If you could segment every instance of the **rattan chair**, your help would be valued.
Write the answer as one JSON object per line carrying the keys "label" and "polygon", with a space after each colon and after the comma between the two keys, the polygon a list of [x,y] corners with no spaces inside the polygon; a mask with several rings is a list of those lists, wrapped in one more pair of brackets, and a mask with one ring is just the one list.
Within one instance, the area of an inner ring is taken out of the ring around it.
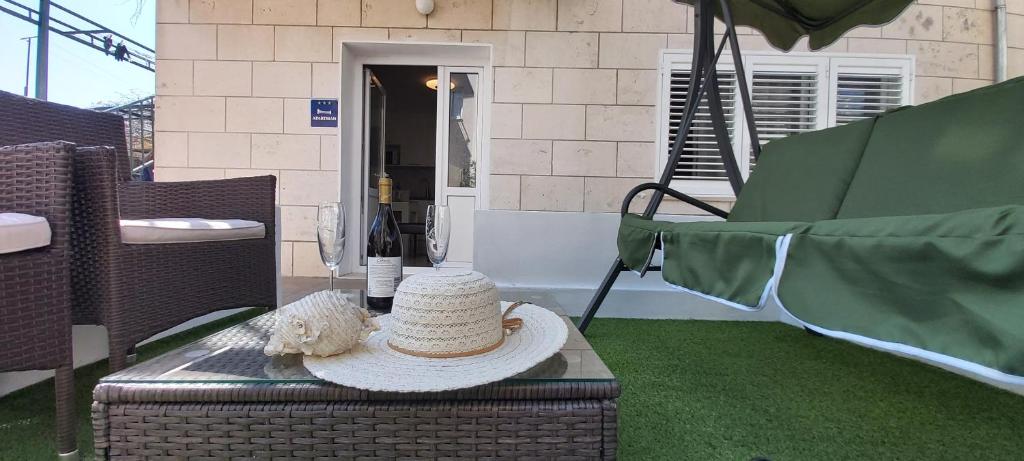
{"label": "rattan chair", "polygon": [[72,351],[69,258],[69,237],[71,213],[72,154],[76,146],[69,143],[40,143],[0,147],[0,212],[22,213],[46,218],[50,226],[51,240],[48,246],[0,254],[0,345],[0,371],[42,370],[55,369],[57,449],[62,458],[76,456],[75,420]]}
{"label": "rattan chair", "polygon": [[[58,139],[73,142],[81,146],[104,146],[91,155],[75,157],[72,253],[73,320],[75,324],[100,324],[108,328],[111,370],[123,369],[135,344],[155,334],[199,316],[222,309],[242,307],[275,307],[276,301],[275,199],[276,177],[269,176],[203,181],[153,183],[130,180],[124,124],[121,116],[39,101],[0,91],[0,145]],[[260,239],[188,243],[131,245],[121,243],[119,219],[198,217],[210,219],[243,219],[264,223],[266,235]]]}

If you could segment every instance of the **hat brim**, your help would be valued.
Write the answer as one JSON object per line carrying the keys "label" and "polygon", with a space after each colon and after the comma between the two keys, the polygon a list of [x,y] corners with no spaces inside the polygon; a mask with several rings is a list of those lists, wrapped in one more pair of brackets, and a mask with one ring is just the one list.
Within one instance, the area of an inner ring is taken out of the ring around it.
{"label": "hat brim", "polygon": [[[559,352],[567,340],[569,328],[560,317],[547,309],[530,304],[518,306],[511,317],[523,319],[523,327],[507,337],[500,347],[488,352],[472,356],[451,358],[434,358],[414,356],[399,352],[388,346],[391,314],[376,317],[381,329],[347,353],[329,357],[303,356],[304,366],[316,377],[344,386],[373,391],[398,392],[433,392],[468,388],[499,381],[526,371]],[[503,311],[511,303],[502,302]]]}

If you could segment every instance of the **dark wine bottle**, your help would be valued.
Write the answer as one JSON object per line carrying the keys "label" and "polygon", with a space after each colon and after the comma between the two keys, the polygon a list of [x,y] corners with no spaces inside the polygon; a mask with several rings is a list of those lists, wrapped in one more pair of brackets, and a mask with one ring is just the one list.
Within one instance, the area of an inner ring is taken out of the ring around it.
{"label": "dark wine bottle", "polygon": [[395,291],[402,279],[402,241],[399,227],[392,210],[392,180],[383,174],[379,181],[379,201],[377,213],[371,225],[367,241],[367,307],[378,311],[391,312]]}

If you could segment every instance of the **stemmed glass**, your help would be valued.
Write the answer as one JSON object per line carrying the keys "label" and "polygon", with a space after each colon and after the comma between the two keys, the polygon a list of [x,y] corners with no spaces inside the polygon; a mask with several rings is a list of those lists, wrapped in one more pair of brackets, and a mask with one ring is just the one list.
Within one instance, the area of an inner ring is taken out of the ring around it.
{"label": "stemmed glass", "polygon": [[451,221],[449,207],[444,205],[431,205],[427,207],[425,237],[427,254],[435,269],[439,270],[447,255],[449,244],[451,229]]}
{"label": "stemmed glass", "polygon": [[323,202],[318,205],[317,226],[317,237],[321,259],[330,272],[330,289],[334,290],[335,271],[340,264],[344,256],[346,231],[345,220],[345,210],[343,204],[336,202]]}

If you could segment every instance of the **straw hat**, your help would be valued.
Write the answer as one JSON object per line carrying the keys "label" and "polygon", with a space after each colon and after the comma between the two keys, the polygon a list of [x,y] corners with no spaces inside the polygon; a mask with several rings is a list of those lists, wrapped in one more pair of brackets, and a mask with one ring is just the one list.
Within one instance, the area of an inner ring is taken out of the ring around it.
{"label": "straw hat", "polygon": [[404,392],[425,392],[461,389],[499,381],[526,371],[557,353],[567,341],[568,329],[563,320],[551,311],[531,304],[500,302],[493,282],[478,272],[445,273],[428,272],[404,280],[396,292],[392,314],[376,317],[380,330],[346,353],[328,357],[304,356],[304,365],[316,377],[345,386],[375,391]]}

